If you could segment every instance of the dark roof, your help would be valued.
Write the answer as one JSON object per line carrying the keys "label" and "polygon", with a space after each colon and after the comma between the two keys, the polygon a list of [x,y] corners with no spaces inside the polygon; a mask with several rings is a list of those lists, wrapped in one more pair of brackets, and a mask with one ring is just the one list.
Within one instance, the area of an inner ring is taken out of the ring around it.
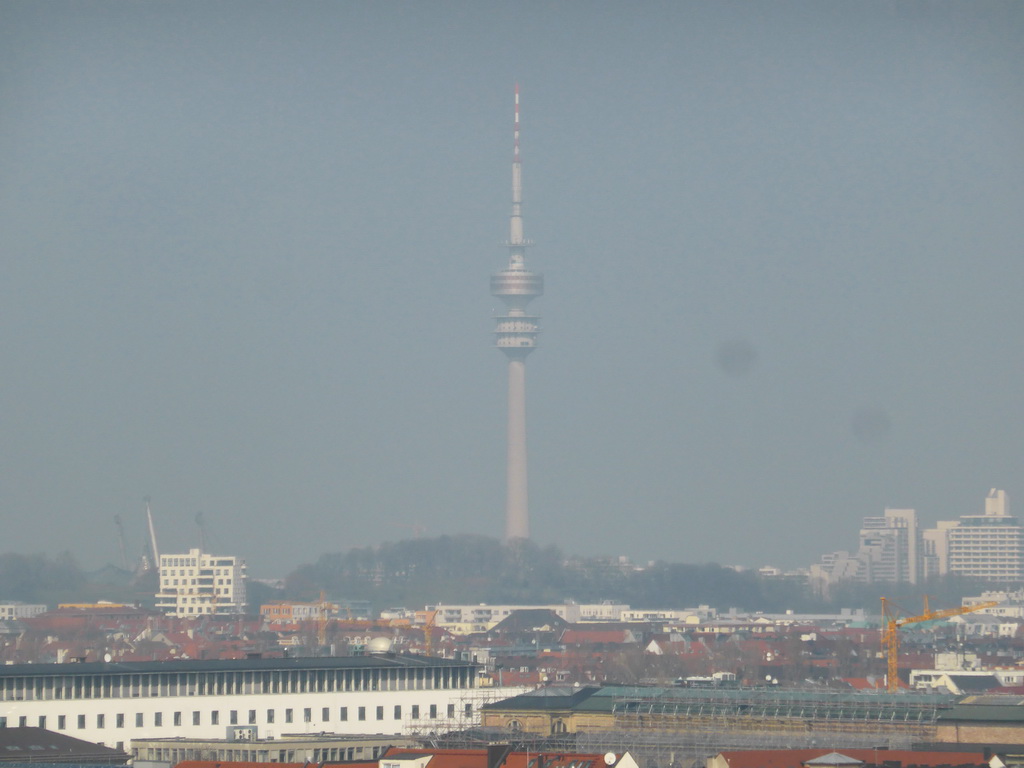
{"label": "dark roof", "polygon": [[0,763],[8,763],[12,762],[40,764],[57,763],[77,763],[93,765],[125,765],[131,756],[125,752],[36,727],[0,728]]}
{"label": "dark roof", "polygon": [[458,661],[432,656],[389,654],[350,657],[296,658],[263,658],[220,660],[183,660],[148,662],[85,662],[81,663],[0,665],[0,679],[7,677],[36,677],[76,675],[185,672],[253,671],[276,670],[317,670],[358,669],[380,667],[477,667],[474,662]]}
{"label": "dark roof", "polygon": [[511,613],[488,631],[502,633],[531,632],[548,626],[552,631],[561,630],[570,625],[551,609],[539,608],[537,609],[526,609],[512,610]]}
{"label": "dark roof", "polygon": [[996,675],[972,675],[948,674],[949,679],[955,684],[960,691],[965,693],[972,692],[978,693],[1001,687]]}
{"label": "dark roof", "polygon": [[593,686],[578,688],[550,686],[499,701],[485,704],[483,709],[508,710],[538,710],[542,711],[570,709],[579,710],[581,705],[602,689]]}
{"label": "dark roof", "polygon": [[969,696],[959,701],[955,706],[939,715],[938,722],[962,721],[981,722],[1024,722],[1024,698],[1018,696],[993,694],[992,695]]}

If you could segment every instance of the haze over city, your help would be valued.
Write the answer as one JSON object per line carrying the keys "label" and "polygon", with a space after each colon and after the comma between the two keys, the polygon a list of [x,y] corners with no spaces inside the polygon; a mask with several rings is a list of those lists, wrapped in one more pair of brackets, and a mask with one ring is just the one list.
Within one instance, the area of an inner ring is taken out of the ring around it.
{"label": "haze over city", "polygon": [[132,553],[144,543],[143,497],[150,497],[163,550],[198,545],[195,514],[203,512],[215,550],[245,557],[254,576],[278,575],[321,554],[398,539],[466,532],[500,537],[504,528],[506,361],[493,347],[495,301],[488,278],[508,260],[513,86],[521,84],[524,219],[531,267],[545,275],[540,342],[527,367],[531,537],[568,551],[685,561],[805,566],[826,550],[854,547],[859,520],[889,507],[916,507],[925,523],[980,511],[989,487],[1022,500],[1024,209],[1024,6],[1015,2],[407,4],[359,3],[30,3],[0,2],[0,348],[3,354],[0,495],[6,552],[71,552],[90,567],[119,560],[113,515],[123,517]]}

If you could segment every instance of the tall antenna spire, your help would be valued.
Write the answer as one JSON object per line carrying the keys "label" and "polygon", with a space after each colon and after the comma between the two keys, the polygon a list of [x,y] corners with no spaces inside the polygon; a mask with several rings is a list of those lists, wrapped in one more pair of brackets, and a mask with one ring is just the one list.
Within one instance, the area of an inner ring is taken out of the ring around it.
{"label": "tall antenna spire", "polygon": [[522,180],[520,150],[520,90],[516,83],[514,114],[514,150],[512,168],[512,211],[510,219],[509,260],[508,267],[491,277],[491,293],[505,302],[507,314],[497,317],[496,345],[508,358],[508,423],[507,448],[506,541],[529,538],[527,477],[525,385],[525,358],[535,348],[539,331],[538,317],[526,315],[526,307],[532,299],[543,294],[543,276],[525,270],[525,252],[530,243],[523,236],[522,199]]}
{"label": "tall antenna spire", "polygon": [[513,163],[520,163],[519,146],[520,116],[519,111],[519,86],[516,82],[515,87],[514,129],[514,148]]}

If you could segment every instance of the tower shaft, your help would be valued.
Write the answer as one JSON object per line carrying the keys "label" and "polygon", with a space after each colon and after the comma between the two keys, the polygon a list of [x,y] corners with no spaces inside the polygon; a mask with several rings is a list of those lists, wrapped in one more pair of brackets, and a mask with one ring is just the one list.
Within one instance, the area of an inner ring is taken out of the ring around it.
{"label": "tower shaft", "polygon": [[491,276],[491,294],[503,300],[507,313],[497,317],[496,345],[508,358],[508,394],[506,528],[506,540],[529,538],[527,472],[525,381],[525,358],[536,346],[539,330],[538,317],[525,313],[530,300],[543,294],[543,276],[526,270],[525,255],[530,242],[524,238],[522,208],[522,168],[520,158],[519,88],[517,84],[515,92],[514,146],[512,169],[512,211],[510,219],[508,267]]}
{"label": "tower shaft", "polygon": [[511,359],[508,364],[508,396],[506,525],[505,538],[509,540],[529,538],[528,491],[526,442],[525,359]]}

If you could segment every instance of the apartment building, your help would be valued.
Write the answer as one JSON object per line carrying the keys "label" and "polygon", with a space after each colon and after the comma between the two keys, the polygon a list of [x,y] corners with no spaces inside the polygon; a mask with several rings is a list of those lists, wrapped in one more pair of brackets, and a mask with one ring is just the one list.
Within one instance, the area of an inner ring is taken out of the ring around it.
{"label": "apartment building", "polygon": [[947,529],[948,572],[1000,582],[1018,582],[1024,579],[1024,531],[1017,518],[1009,514],[1009,500],[1005,491],[992,489],[986,497],[984,514],[960,516],[958,524]]}
{"label": "apartment building", "polygon": [[234,556],[222,556],[207,554],[198,549],[191,549],[187,554],[161,554],[159,564],[160,588],[156,598],[156,607],[168,615],[180,617],[188,617],[204,615],[232,615],[244,613],[246,606],[246,567],[244,561]]}

